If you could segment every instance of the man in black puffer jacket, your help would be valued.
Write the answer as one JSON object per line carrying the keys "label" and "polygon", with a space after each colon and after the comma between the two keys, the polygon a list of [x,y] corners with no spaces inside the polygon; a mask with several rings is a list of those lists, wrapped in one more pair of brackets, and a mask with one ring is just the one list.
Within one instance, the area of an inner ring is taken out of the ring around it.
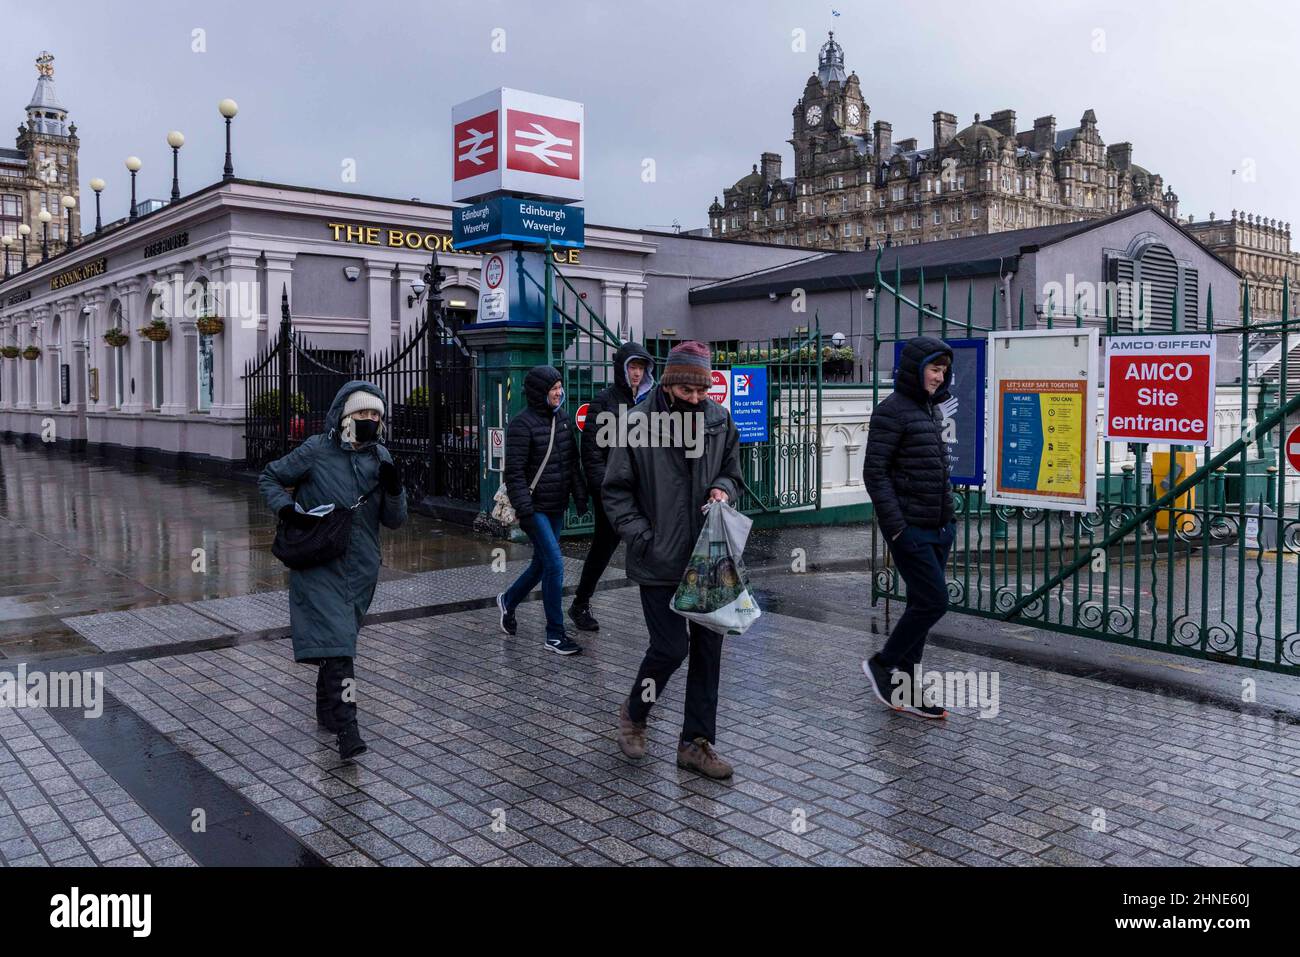
{"label": "man in black puffer jacket", "polygon": [[564,656],[578,653],[582,650],[565,631],[562,612],[563,562],[558,540],[570,495],[574,500],[579,515],[585,514],[588,506],[587,490],[579,460],[578,451],[563,404],[564,394],[561,374],[553,367],[545,365],[532,368],[524,379],[527,408],[512,418],[507,429],[503,476],[507,492],[520,524],[535,548],[531,563],[509,589],[497,596],[501,628],[508,635],[516,634],[515,608],[541,580],[547,624],[546,647]]}
{"label": "man in black puffer jacket", "polygon": [[581,443],[582,463],[595,521],[594,535],[569,615],[580,630],[597,632],[599,625],[590,610],[590,601],[600,578],[617,548],[619,539],[604,510],[600,492],[611,448],[598,440],[603,413],[609,413],[616,422],[654,387],[653,358],[645,348],[636,342],[628,342],[617,348],[613,360],[614,383],[602,391],[589,403]]}
{"label": "man in black puffer jacket", "polygon": [[950,462],[940,406],[948,397],[952,377],[952,351],[942,340],[921,336],[905,343],[894,375],[894,392],[878,405],[870,419],[863,475],[879,527],[908,592],[906,609],[880,652],[862,663],[876,696],[889,707],[930,718],[946,718],[946,711],[935,702],[922,702],[914,690],[927,634],[947,610],[946,562],[956,534],[950,482]]}

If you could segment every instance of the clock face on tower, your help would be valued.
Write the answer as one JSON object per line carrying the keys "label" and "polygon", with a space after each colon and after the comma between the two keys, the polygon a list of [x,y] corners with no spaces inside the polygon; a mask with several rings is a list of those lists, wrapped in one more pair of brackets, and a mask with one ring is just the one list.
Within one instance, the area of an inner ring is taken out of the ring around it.
{"label": "clock face on tower", "polygon": [[848,106],[847,113],[847,117],[849,125],[856,125],[860,122],[861,116],[860,110],[856,104],[852,104]]}
{"label": "clock face on tower", "polygon": [[809,125],[813,126],[820,125],[822,118],[822,110],[820,106],[814,105],[808,108],[806,112],[806,120]]}

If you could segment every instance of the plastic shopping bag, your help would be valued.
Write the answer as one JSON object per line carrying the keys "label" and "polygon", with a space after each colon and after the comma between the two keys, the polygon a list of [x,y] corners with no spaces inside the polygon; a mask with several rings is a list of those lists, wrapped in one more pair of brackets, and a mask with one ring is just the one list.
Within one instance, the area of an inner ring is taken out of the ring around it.
{"label": "plastic shopping bag", "polygon": [[708,507],[704,526],[696,542],[682,580],[670,604],[671,610],[722,635],[741,635],[760,617],[761,612],[753,596],[742,559],[742,553],[752,525],[752,520],[725,502],[713,502]]}

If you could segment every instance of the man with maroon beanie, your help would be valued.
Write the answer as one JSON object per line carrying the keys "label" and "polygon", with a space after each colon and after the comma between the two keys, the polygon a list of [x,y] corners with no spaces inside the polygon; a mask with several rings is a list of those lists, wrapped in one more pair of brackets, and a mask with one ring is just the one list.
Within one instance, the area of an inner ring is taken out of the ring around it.
{"label": "man with maroon beanie", "polygon": [[[684,719],[677,756],[677,765],[718,779],[730,777],[734,769],[713,751],[723,636],[679,616],[669,607],[704,523],[704,510],[710,501],[735,501],[742,484],[738,432],[727,409],[707,397],[711,381],[711,356],[705,344],[687,340],[671,350],[660,382],[629,412],[628,443],[612,447],[602,487],[602,499],[609,520],[627,546],[626,575],[638,585],[650,643],[629,696],[620,707],[617,735],[620,748],[630,758],[644,757],[646,718],[676,670],[689,656]],[[633,441],[637,416],[643,417],[647,441]]]}

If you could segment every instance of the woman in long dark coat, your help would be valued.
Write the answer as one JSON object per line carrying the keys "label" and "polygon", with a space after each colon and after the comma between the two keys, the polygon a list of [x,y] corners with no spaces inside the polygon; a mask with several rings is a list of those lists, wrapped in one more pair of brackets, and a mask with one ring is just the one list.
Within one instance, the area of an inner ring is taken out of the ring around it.
{"label": "woman in long dark coat", "polygon": [[290,573],[290,614],[295,661],[318,665],[316,713],[319,727],[336,734],[341,759],[348,760],[366,750],[357,726],[354,667],[358,632],[376,589],[380,564],[379,525],[397,529],[407,518],[407,502],[399,471],[382,439],[386,404],[384,393],[370,382],[352,381],[340,388],[328,412],[323,433],[312,436],[291,453],[267,465],[257,483],[268,505],[282,520],[305,528],[319,519],[306,513],[324,504],[346,509],[366,498],[355,511],[347,553],[330,562]]}

